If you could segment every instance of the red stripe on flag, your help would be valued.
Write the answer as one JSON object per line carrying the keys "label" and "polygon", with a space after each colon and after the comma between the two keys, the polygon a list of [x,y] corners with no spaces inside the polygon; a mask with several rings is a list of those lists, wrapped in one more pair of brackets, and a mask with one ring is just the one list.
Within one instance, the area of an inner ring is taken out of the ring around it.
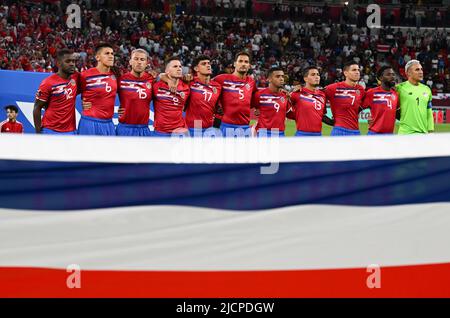
{"label": "red stripe on flag", "polygon": [[58,269],[26,268],[0,268],[0,297],[116,297],[197,298],[216,297],[225,298],[236,297],[245,298],[262,297],[267,298],[290,297],[407,297],[450,297],[450,263],[443,264],[391,267],[381,268],[381,289],[368,289],[366,282],[371,273],[364,268],[353,269],[319,270],[263,271],[180,272],[158,271],[81,271],[81,289],[69,289],[66,284],[67,279],[71,273]]}

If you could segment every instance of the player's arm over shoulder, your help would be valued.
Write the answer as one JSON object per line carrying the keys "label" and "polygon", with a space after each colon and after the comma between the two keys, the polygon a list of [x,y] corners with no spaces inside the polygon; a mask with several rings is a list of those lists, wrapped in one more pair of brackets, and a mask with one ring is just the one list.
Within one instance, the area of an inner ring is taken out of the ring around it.
{"label": "player's arm over shoulder", "polygon": [[225,76],[229,75],[227,74],[220,74],[211,79],[214,81],[220,84],[221,85],[223,85],[225,78]]}
{"label": "player's arm over shoulder", "polygon": [[337,83],[332,83],[334,84],[330,84],[323,88],[323,92],[324,92],[327,99],[330,99],[334,94],[336,89]]}

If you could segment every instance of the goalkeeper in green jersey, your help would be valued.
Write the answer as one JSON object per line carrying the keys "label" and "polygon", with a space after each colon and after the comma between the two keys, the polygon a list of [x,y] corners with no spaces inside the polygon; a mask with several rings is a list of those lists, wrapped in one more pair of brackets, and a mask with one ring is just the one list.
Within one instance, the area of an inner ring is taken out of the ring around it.
{"label": "goalkeeper in green jersey", "polygon": [[405,70],[408,80],[397,85],[396,89],[399,97],[400,111],[399,117],[400,123],[398,134],[428,133],[434,131],[434,123],[432,109],[432,93],[430,88],[424,84],[420,83],[423,79],[423,70],[419,60],[411,60],[405,65]]}

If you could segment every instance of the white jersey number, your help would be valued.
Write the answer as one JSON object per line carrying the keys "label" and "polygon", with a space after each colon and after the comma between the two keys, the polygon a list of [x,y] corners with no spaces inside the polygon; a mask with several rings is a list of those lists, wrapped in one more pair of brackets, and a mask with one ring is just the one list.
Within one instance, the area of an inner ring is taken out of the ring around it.
{"label": "white jersey number", "polygon": [[276,102],[274,102],[273,105],[277,113],[278,111],[279,113],[280,105],[280,104]]}
{"label": "white jersey number", "polygon": [[242,100],[243,100],[245,96],[244,95],[244,91],[241,89],[239,89],[239,99]]}
{"label": "white jersey number", "polygon": [[147,94],[145,88],[139,88],[138,90],[139,98],[141,99],[145,99],[147,98]]}
{"label": "white jersey number", "polygon": [[211,100],[212,94],[212,93],[205,90],[202,94],[204,95],[205,101],[209,102]]}
{"label": "white jersey number", "polygon": [[72,88],[68,88],[66,91],[66,99],[71,99],[73,96],[73,92]]}
{"label": "white jersey number", "polygon": [[321,102],[317,101],[319,100],[314,99],[314,108],[317,110],[321,110],[322,108]]}

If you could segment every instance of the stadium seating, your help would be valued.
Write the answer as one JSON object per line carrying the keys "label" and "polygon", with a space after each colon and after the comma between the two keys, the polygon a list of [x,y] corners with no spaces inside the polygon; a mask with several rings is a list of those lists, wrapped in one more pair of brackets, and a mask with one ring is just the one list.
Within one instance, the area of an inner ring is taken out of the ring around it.
{"label": "stadium seating", "polygon": [[[212,56],[214,74],[228,71],[234,51],[245,49],[252,52],[254,65],[252,72],[261,87],[265,85],[265,71],[276,63],[286,68],[290,84],[296,84],[302,68],[314,63],[322,68],[322,84],[333,83],[342,78],[341,62],[352,58],[360,62],[363,69],[362,79],[367,87],[377,85],[373,70],[386,63],[392,64],[403,76],[405,62],[414,58],[421,60],[424,66],[426,80],[435,94],[450,92],[449,56],[450,32],[441,30],[387,27],[378,32],[351,24],[359,20],[352,14],[343,21],[333,21],[331,8],[323,7],[322,22],[300,23],[314,18],[314,10],[303,5],[298,14],[290,14],[290,7],[282,9],[287,15],[273,11],[273,16],[284,20],[272,21],[217,16],[248,16],[254,12],[254,7],[263,5],[255,1],[237,6],[233,0],[228,8],[216,7],[215,1],[203,1],[181,2],[176,6],[173,1],[82,1],[82,29],[68,29],[64,19],[65,1],[0,1],[0,69],[48,72],[54,71],[56,50],[63,47],[73,48],[79,55],[79,71],[94,66],[93,48],[100,40],[114,43],[117,54],[117,65],[124,70],[127,66],[129,52],[135,47],[142,47],[150,52],[152,68],[158,70],[166,57],[176,54],[181,56],[187,68],[197,54],[203,53]],[[275,3],[266,3],[270,10],[275,10]],[[178,13],[197,13],[201,15],[173,14]],[[100,9],[106,3],[110,10]],[[358,4],[354,10],[360,10],[363,6]],[[139,7],[141,12],[119,10],[137,10]],[[215,17],[205,16],[213,12]],[[428,24],[425,17],[421,23]],[[450,21],[443,16],[441,21]],[[400,9],[409,10],[406,5]],[[431,7],[437,10],[441,12],[441,8]]]}

